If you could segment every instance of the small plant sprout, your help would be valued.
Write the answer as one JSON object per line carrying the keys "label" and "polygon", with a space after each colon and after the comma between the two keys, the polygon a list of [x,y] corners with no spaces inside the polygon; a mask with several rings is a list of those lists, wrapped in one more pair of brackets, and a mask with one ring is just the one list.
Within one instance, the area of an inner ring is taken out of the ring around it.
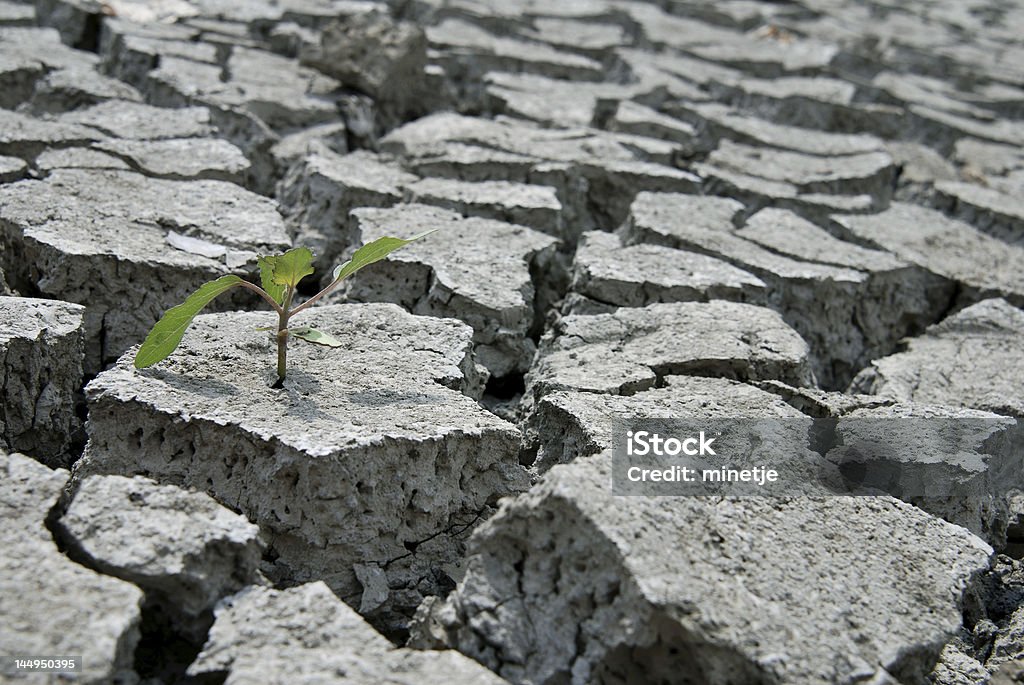
{"label": "small plant sprout", "polygon": [[[203,285],[179,305],[167,310],[150,331],[134,358],[134,366],[139,369],[150,367],[169,356],[179,345],[188,327],[199,312],[216,297],[233,288],[240,287],[256,292],[271,306],[278,316],[278,323],[276,327],[278,386],[285,380],[287,368],[287,343],[290,336],[312,343],[333,347],[342,346],[339,341],[326,333],[307,326],[289,328],[290,318],[311,306],[336,287],[341,281],[367,266],[383,259],[392,252],[433,232],[429,231],[406,240],[392,237],[382,237],[358,248],[349,261],[335,268],[331,283],[301,304],[291,307],[299,282],[315,271],[312,265],[313,253],[306,247],[294,248],[280,255],[259,257],[258,264],[262,288],[234,275],[226,275]],[[275,330],[271,327],[263,330]]]}

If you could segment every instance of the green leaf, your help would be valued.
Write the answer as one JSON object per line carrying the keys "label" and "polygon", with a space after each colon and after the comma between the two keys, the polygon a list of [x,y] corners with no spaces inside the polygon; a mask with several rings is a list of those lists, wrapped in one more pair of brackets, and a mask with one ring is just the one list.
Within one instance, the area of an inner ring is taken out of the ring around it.
{"label": "green leaf", "polygon": [[282,305],[285,291],[285,286],[274,282],[273,277],[274,267],[280,256],[270,256],[272,257],[259,256],[258,261],[261,283],[263,290],[268,293],[275,302]]}
{"label": "green leaf", "polygon": [[189,325],[202,308],[219,295],[242,282],[240,277],[233,275],[227,275],[203,285],[193,293],[181,304],[167,310],[151,330],[135,356],[134,364],[137,369],[146,368],[166,358],[176,349]]}
{"label": "green leaf", "polygon": [[353,274],[363,267],[381,260],[394,251],[410,243],[420,239],[434,232],[435,229],[407,239],[402,239],[386,236],[373,241],[357,249],[349,261],[335,268],[333,275],[335,281],[343,279]]}
{"label": "green leaf", "polygon": [[304,277],[313,273],[314,269],[312,263],[313,255],[312,251],[304,247],[299,247],[288,251],[281,255],[263,258],[271,263],[271,282],[283,287],[290,287],[294,289]]}
{"label": "green leaf", "polygon": [[332,336],[319,330],[307,327],[303,327],[296,329],[290,329],[289,333],[293,336],[309,342],[331,347],[340,347],[344,344]]}

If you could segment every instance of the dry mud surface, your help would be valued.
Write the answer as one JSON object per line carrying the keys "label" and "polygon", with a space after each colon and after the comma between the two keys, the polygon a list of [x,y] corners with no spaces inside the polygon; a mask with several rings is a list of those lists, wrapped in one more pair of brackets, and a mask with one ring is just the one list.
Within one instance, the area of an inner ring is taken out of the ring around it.
{"label": "dry mud surface", "polygon": [[[832,496],[812,483],[788,497],[626,497],[611,493],[615,423],[676,417],[774,419],[795,427],[863,420],[987,420],[992,441],[1007,440],[1024,410],[1024,5],[1007,0],[783,0],[242,0],[0,0],[0,683],[386,683],[1006,685],[1024,679],[1024,452],[1011,443],[1007,462],[980,461],[975,471],[1001,484],[996,495],[969,501],[907,495]],[[339,340],[335,349],[292,343],[288,380],[274,388],[272,314],[244,289],[213,302],[169,359],[141,372],[130,363],[136,347],[160,315],[206,281],[228,274],[257,278],[256,257],[305,244],[317,253],[305,297],[365,240],[436,232],[360,273],[302,317]],[[82,656],[76,674],[18,672],[12,656]],[[954,470],[978,454],[938,443],[925,461]],[[788,456],[811,463],[829,448],[808,440]]]}

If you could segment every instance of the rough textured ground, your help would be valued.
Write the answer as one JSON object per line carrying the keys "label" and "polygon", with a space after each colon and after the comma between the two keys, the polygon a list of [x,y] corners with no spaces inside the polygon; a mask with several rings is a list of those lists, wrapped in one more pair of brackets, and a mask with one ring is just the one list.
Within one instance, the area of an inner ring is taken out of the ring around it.
{"label": "rough textured ground", "polygon": [[[0,538],[0,655],[84,655],[81,683],[385,683],[1008,684],[1024,672],[1024,561],[1024,455],[989,470],[1003,482],[998,496],[962,501],[929,497],[645,498],[613,496],[607,487],[615,417],[833,419],[836,436],[851,419],[977,418],[997,422],[1002,437],[1024,413],[1024,6],[1007,0],[784,0],[504,0],[0,0]],[[364,271],[303,318],[340,339],[340,349],[292,345],[289,380],[274,388],[272,315],[244,290],[215,301],[168,360],[140,373],[130,356],[159,316],[204,282],[226,274],[255,278],[257,256],[304,244],[317,252],[304,297],[365,239],[438,231]],[[955,469],[966,453],[940,446],[928,459]],[[59,682],[43,674],[12,682]],[[796,450],[813,461],[820,444]]]}

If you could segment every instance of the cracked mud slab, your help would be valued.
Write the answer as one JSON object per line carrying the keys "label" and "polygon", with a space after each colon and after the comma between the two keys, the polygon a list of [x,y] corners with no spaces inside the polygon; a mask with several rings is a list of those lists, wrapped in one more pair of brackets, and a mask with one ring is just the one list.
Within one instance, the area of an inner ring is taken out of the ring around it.
{"label": "cracked mud slab", "polygon": [[1006,370],[1020,368],[1024,355],[1021,343],[1024,330],[1024,312],[1001,299],[988,299],[964,309],[926,330],[922,336],[908,340],[907,350],[875,361],[854,379],[850,390],[896,399],[957,407],[969,407],[1015,417],[1024,416],[1020,378]]}
{"label": "cracked mud slab", "polygon": [[139,475],[133,478],[112,475],[86,477],[74,490],[73,497],[54,527],[78,561],[105,574],[131,582],[173,608],[174,612],[194,620],[223,597],[261,581],[258,569],[262,551],[258,527],[218,503],[204,493],[187,491],[172,485],[160,485]]}
{"label": "cracked mud slab", "polygon": [[288,379],[282,388],[273,390],[275,351],[268,335],[255,329],[273,322],[270,312],[200,315],[175,354],[149,371],[135,372],[128,355],[88,386],[90,444],[75,473],[79,480],[91,474],[143,475],[164,483],[199,489],[258,524],[267,536],[275,561],[270,575],[293,583],[323,578],[341,595],[355,600],[363,590],[352,567],[358,564],[385,575],[384,598],[376,602],[379,616],[412,611],[423,596],[446,577],[460,556],[461,537],[499,497],[525,489],[528,480],[518,461],[519,431],[481,408],[469,395],[480,396],[482,377],[471,357],[472,329],[455,320],[413,316],[389,304],[323,306],[295,322],[312,324],[343,341],[340,350],[291,341]]}
{"label": "cracked mud slab", "polygon": [[163,108],[135,102],[110,101],[95,106],[70,112],[58,118],[62,122],[90,127],[114,138],[133,140],[155,140],[210,137],[217,131],[212,123],[210,109],[202,107]]}
{"label": "cracked mud slab", "polygon": [[946,211],[988,234],[1015,245],[1024,245],[1024,205],[1016,195],[981,186],[977,184],[952,181],[945,181],[936,184],[936,206]]}
{"label": "cracked mud slab", "polygon": [[83,307],[69,303],[29,298],[0,296],[0,318],[4,323],[0,335],[0,441],[0,447],[26,452],[50,466],[67,466],[73,439],[79,435],[80,420],[76,413],[76,397],[83,381],[84,338],[83,333]]}
{"label": "cracked mud slab", "polygon": [[[217,181],[175,181],[152,179],[131,172],[60,169],[43,180],[28,180],[0,187],[0,242],[6,248],[0,259],[12,287],[85,305],[86,372],[93,373],[141,339],[166,309],[182,301],[201,284],[249,264],[253,269],[256,252],[277,252],[291,245],[274,204],[233,184]],[[177,249],[167,241],[171,232],[201,238],[224,246],[232,263]],[[249,298],[234,296],[215,306],[246,302]]]}
{"label": "cracked mud slab", "polygon": [[563,308],[566,313],[605,313],[621,306],[640,307],[659,302],[726,300],[763,304],[767,298],[767,286],[761,279],[722,260],[695,252],[646,243],[624,245],[619,236],[597,231],[584,233],[575,253],[571,273],[570,294]]}
{"label": "cracked mud slab", "polygon": [[797,193],[816,193],[840,195],[852,195],[869,194],[876,202],[885,203],[895,176],[894,160],[885,152],[872,152],[830,157],[825,157],[778,150],[771,150],[723,140],[719,147],[706,158],[709,165],[771,181],[786,183],[794,187]]}
{"label": "cracked mud slab", "polygon": [[[448,598],[430,603],[414,628],[414,644],[452,644],[515,682],[540,683],[560,678],[599,682],[624,675],[646,681],[687,673],[704,682],[834,683],[849,679],[922,679],[932,668],[947,637],[961,626],[961,603],[966,583],[988,566],[991,547],[969,533],[891,498],[669,498],[613,497],[608,491],[610,452],[551,469],[546,479],[529,493],[508,501],[473,537],[465,578]],[[836,620],[848,621],[849,630],[835,631]]]}
{"label": "cracked mud slab", "polygon": [[833,216],[835,229],[854,240],[889,252],[932,273],[959,284],[961,302],[970,303],[988,297],[1002,297],[1018,305],[1024,302],[1024,272],[1018,267],[1024,260],[1024,247],[1006,244],[961,221],[949,218],[937,211],[905,203],[895,203],[881,214],[862,216]]}
{"label": "cracked mud slab", "polygon": [[560,236],[563,230],[561,213],[562,207],[553,188],[549,186],[514,183],[503,181],[464,182],[455,179],[425,178],[411,184],[406,188],[410,202],[434,205],[450,209],[464,215],[488,218],[529,227],[554,236]]}
{"label": "cracked mud slab", "polygon": [[175,180],[215,180],[231,182],[242,185],[246,174],[251,168],[249,161],[238,148],[224,140],[180,139],[165,139],[156,141],[138,141],[122,140],[106,141],[95,144],[95,149],[126,160],[131,168],[147,176]]}
{"label": "cracked mud slab", "polygon": [[195,676],[227,674],[225,684],[261,683],[330,682],[361,684],[415,685],[426,682],[443,682],[455,685],[499,685],[506,682],[473,660],[454,651],[424,651],[396,648],[333,594],[325,584],[318,582],[282,590],[253,587],[225,600],[216,610],[216,618],[205,646],[189,669],[189,674]]}
{"label": "cracked mud slab", "polygon": [[0,154],[19,158],[30,161],[46,149],[86,145],[99,139],[101,135],[92,129],[73,124],[67,124],[56,121],[38,120],[22,114],[0,109]]}
{"label": "cracked mud slab", "polygon": [[21,454],[8,455],[0,451],[0,507],[5,523],[0,538],[6,552],[0,558],[0,611],[5,618],[0,625],[0,645],[12,655],[64,655],[85,657],[80,675],[84,682],[133,681],[132,661],[134,648],[139,636],[141,591],[132,584],[97,573],[68,559],[58,548],[45,522],[56,505],[69,475],[64,469],[53,470]]}
{"label": "cracked mud slab", "polygon": [[642,308],[623,308],[608,314],[567,316],[563,319],[557,331],[545,337],[540,347],[537,360],[527,377],[527,396],[534,401],[553,391],[570,390],[618,395],[628,395],[657,386],[664,376],[683,374],[715,376],[745,380],[788,378],[796,385],[809,384],[811,377],[807,356],[807,344],[774,312],[764,307],[721,301],[705,303],[692,302],[650,305]]}

